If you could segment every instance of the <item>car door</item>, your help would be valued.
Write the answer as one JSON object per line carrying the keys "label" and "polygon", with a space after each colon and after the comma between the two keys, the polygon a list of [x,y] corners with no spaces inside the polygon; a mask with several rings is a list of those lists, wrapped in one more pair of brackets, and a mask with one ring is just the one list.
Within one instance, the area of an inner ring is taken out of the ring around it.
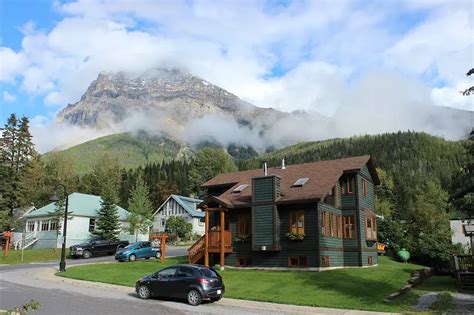
{"label": "car door", "polygon": [[155,274],[153,278],[150,283],[150,288],[153,295],[167,297],[174,297],[171,293],[171,287],[172,281],[170,281],[174,276],[177,270],[177,267],[170,267],[162,270]]}
{"label": "car door", "polygon": [[144,243],[139,243],[137,247],[136,248],[135,253],[138,259],[139,258],[145,258],[146,256],[146,248],[144,247]]}
{"label": "car door", "polygon": [[150,242],[143,242],[141,246],[142,247],[141,252],[142,250],[142,258],[154,257],[153,251],[151,247],[151,246]]}
{"label": "car door", "polygon": [[92,243],[92,247],[91,248],[93,253],[100,254],[101,254],[107,251],[108,240],[98,239]]}
{"label": "car door", "polygon": [[171,285],[173,297],[180,298],[185,298],[187,294],[189,288],[193,283],[195,278],[194,269],[187,267],[179,267],[175,275],[171,281]]}

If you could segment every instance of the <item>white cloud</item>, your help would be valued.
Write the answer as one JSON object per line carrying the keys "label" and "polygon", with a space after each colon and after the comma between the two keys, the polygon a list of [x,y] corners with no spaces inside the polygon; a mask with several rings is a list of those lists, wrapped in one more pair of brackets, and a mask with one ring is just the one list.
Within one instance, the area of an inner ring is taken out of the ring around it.
{"label": "white cloud", "polygon": [[[313,115],[338,116],[343,108],[352,113],[372,109],[379,120],[372,127],[348,122],[337,126],[341,135],[402,129],[420,122],[425,131],[434,129],[419,121],[402,120],[403,115],[413,116],[431,113],[413,105],[414,99],[428,106],[442,105],[472,110],[472,102],[456,93],[466,82],[464,74],[473,61],[473,18],[470,1],[456,1],[456,5],[449,1],[402,1],[396,4],[374,5],[350,1],[327,1],[289,2],[286,7],[267,7],[268,2],[188,1],[160,2],[156,1],[137,1],[81,0],[64,4],[56,3],[56,10],[65,16],[48,31],[38,30],[31,21],[23,27],[22,49],[16,52],[6,47],[0,48],[0,61],[0,81],[11,83],[20,78],[22,88],[29,93],[43,96],[45,104],[57,109],[78,101],[90,83],[100,71],[126,71],[140,73],[154,67],[179,67],[222,87],[248,101],[263,107],[273,107],[284,111],[305,110]],[[326,135],[322,129],[309,128],[308,138]],[[376,70],[383,75],[390,73],[390,78],[376,78],[368,74]],[[381,117],[376,109],[381,109],[380,113],[401,118],[396,121]],[[405,13],[420,17],[418,21],[405,21]],[[396,85],[397,94],[392,94],[388,83]],[[410,84],[402,84],[404,80],[417,83],[415,91]],[[281,76],[271,76],[276,69],[283,69]],[[244,131],[230,128],[237,134]],[[400,77],[393,78],[392,73],[398,73]],[[288,133],[281,137],[290,137]]]}
{"label": "white cloud", "polygon": [[14,102],[16,99],[16,95],[12,94],[7,91],[3,91],[3,100],[6,102]]}
{"label": "white cloud", "polygon": [[28,66],[28,61],[24,53],[20,52],[16,53],[11,49],[7,47],[0,47],[0,82],[14,83],[16,77],[20,75],[20,73]]}

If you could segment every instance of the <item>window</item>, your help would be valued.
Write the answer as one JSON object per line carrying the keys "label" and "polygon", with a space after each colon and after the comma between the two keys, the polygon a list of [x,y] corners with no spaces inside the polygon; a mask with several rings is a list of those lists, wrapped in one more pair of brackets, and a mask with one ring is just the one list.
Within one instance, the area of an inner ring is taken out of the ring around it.
{"label": "window", "polygon": [[342,185],[342,193],[346,195],[348,194],[352,194],[354,193],[355,185],[355,178],[353,177],[348,177],[344,179]]}
{"label": "window", "polygon": [[198,225],[200,226],[204,226],[205,223],[200,219],[198,221]]}
{"label": "window", "polygon": [[58,228],[58,221],[55,219],[54,219],[50,221],[50,230],[52,231],[56,231]]}
{"label": "window", "polygon": [[304,210],[298,210],[294,211],[290,211],[290,232],[297,234],[304,234]]}
{"label": "window", "polygon": [[291,256],[289,257],[288,258],[288,266],[291,267],[307,267],[308,265],[306,256]]}
{"label": "window", "polygon": [[370,217],[366,217],[366,239],[369,240],[376,240],[377,236],[376,229],[376,217],[372,216],[368,216]]}
{"label": "window", "polygon": [[151,247],[151,243],[149,242],[144,242],[141,244],[141,248],[147,248]]}
{"label": "window", "polygon": [[231,192],[233,193],[239,193],[244,190],[250,185],[247,184],[242,184],[240,185]]}
{"label": "window", "polygon": [[90,218],[89,221],[89,232],[91,232],[95,231],[96,226],[96,222],[94,218]]}
{"label": "window", "polygon": [[49,229],[49,221],[41,221],[41,231],[48,231]]}
{"label": "window", "polygon": [[322,256],[321,261],[321,267],[329,267],[330,265],[330,257],[328,256]]}
{"label": "window", "polygon": [[343,217],[344,227],[344,238],[347,239],[351,239],[355,237],[355,227],[354,220],[352,216],[345,216]]}
{"label": "window", "polygon": [[326,211],[322,211],[321,220],[322,236],[325,237],[327,236],[327,213]]}
{"label": "window", "polygon": [[368,181],[362,178],[361,181],[361,187],[363,195],[366,196],[368,195]]}
{"label": "window", "polygon": [[251,260],[247,257],[237,257],[237,266],[248,266],[250,261]]}
{"label": "window", "polygon": [[240,236],[246,236],[250,235],[251,231],[251,217],[250,213],[246,213],[244,214],[239,214],[238,216],[237,229],[237,235]]}
{"label": "window", "polygon": [[161,226],[165,226],[166,221],[164,220],[166,219],[161,219]]}
{"label": "window", "polygon": [[28,221],[27,224],[27,232],[33,232],[35,229],[35,222],[33,221]]}
{"label": "window", "polygon": [[329,216],[329,221],[330,235],[331,237],[335,237],[335,215],[334,213],[330,213]]}
{"label": "window", "polygon": [[175,267],[169,267],[171,268],[167,268],[159,272],[158,275],[163,278],[169,278],[174,276],[176,272],[177,268]]}
{"label": "window", "polygon": [[337,218],[337,238],[341,239],[342,237],[342,216],[338,215]]}
{"label": "window", "polygon": [[368,258],[368,265],[373,265],[373,257],[371,256],[366,257]]}
{"label": "window", "polygon": [[302,187],[309,179],[310,178],[300,178],[290,187]]}
{"label": "window", "polygon": [[181,267],[178,269],[177,276],[178,277],[194,277],[194,273],[192,269],[187,267]]}

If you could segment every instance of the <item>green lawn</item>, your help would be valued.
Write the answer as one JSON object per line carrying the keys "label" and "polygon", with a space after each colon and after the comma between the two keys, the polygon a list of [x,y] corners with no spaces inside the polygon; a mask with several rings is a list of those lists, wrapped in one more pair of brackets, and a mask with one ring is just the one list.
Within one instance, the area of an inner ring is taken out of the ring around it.
{"label": "green lawn", "polygon": [[[44,262],[56,260],[60,260],[61,249],[24,249],[24,259],[23,263],[40,262]],[[0,264],[17,264],[21,263],[21,250],[9,250],[7,258],[4,255],[3,249],[0,254]]]}
{"label": "green lawn", "polygon": [[[382,302],[384,298],[404,285],[409,278],[412,271],[422,267],[418,265],[400,263],[382,256],[378,267],[366,268],[343,269],[323,272],[234,270],[230,269],[220,272],[224,279],[226,287],[226,297],[289,304],[367,310],[392,311],[407,311],[424,290],[441,291],[447,291],[455,289],[447,279],[435,277],[425,284],[420,286],[420,290],[413,290],[401,298],[389,304]],[[163,265],[158,261],[154,260],[129,263],[99,264],[70,267],[66,272],[57,275],[72,278],[130,286],[133,286],[136,280],[142,276],[157,271],[165,266],[186,261],[186,257],[170,258]]]}

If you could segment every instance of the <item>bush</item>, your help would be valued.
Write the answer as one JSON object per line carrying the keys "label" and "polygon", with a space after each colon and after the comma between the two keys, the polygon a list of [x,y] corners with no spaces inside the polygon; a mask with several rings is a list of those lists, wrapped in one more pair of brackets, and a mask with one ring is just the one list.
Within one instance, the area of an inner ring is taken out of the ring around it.
{"label": "bush", "polygon": [[175,240],[173,241],[177,242],[181,240],[189,240],[192,235],[192,224],[187,222],[181,217],[176,216],[172,216],[167,220],[166,225],[166,231],[169,235],[173,235],[173,234],[177,236]]}

